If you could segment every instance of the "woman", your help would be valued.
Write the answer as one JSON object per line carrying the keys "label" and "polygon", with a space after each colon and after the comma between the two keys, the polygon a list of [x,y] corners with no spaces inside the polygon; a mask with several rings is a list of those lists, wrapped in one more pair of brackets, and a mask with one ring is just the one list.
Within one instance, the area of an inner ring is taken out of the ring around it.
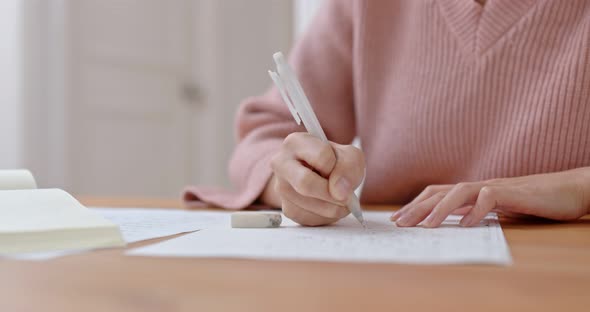
{"label": "woman", "polygon": [[[326,144],[304,133],[294,122],[275,88],[262,96],[246,99],[236,117],[239,141],[230,164],[230,175],[239,189],[236,194],[189,187],[184,198],[190,203],[200,200],[232,209],[244,208],[256,201],[283,209],[285,215],[301,224],[313,226],[331,223],[347,215],[346,202],[363,178],[366,174],[361,201],[366,204],[407,204],[391,218],[400,226],[437,227],[451,213],[463,213],[462,226],[474,226],[490,211],[500,211],[506,214],[524,214],[560,220],[576,219],[588,213],[590,205],[590,27],[590,1],[528,0],[453,0],[347,1],[329,1],[292,52],[290,60],[331,143]],[[355,136],[361,137],[363,152],[349,145]]]}

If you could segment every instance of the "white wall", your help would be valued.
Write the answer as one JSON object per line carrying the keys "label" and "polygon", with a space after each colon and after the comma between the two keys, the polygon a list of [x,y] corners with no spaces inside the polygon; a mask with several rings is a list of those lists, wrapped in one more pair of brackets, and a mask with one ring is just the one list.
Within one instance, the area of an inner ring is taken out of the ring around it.
{"label": "white wall", "polygon": [[[203,90],[203,105],[206,100],[209,106],[194,107],[194,111],[200,114],[212,107],[219,118],[194,118],[202,122],[193,122],[195,141],[200,142],[202,136],[216,148],[194,144],[192,155],[196,155],[186,171],[191,173],[191,183],[224,186],[228,184],[225,173],[228,159],[232,149],[234,133],[232,126],[235,107],[244,97],[262,93],[272,83],[265,70],[272,67],[272,53],[278,50],[288,51],[292,41],[294,13],[291,1],[260,0],[256,1],[210,0],[199,0],[190,5],[203,15],[194,21],[197,27],[192,32],[199,45],[194,47],[194,73],[187,74]],[[80,191],[78,179],[93,179],[80,174],[73,179],[74,172],[81,172],[79,163],[84,163],[73,139],[72,120],[80,120],[76,110],[70,108],[77,103],[74,97],[78,89],[67,79],[76,71],[77,57],[75,28],[70,29],[75,11],[69,11],[78,0],[9,0],[23,2],[23,69],[23,92],[21,113],[23,120],[22,164],[33,172],[39,185],[43,187],[59,187],[75,193]],[[182,0],[177,3],[193,3]],[[75,132],[80,138],[83,132]]]}
{"label": "white wall", "polygon": [[21,0],[1,0],[0,3],[0,168],[16,168],[22,166],[21,157],[22,113],[20,102],[21,96],[21,46],[20,42],[21,20]]}
{"label": "white wall", "polygon": [[22,0],[21,11],[21,73],[22,89],[21,106],[22,124],[21,165],[32,171],[39,187],[55,187],[64,188],[65,137],[64,86],[64,75],[65,71],[64,60],[66,59],[64,38],[65,26],[64,0]]}
{"label": "white wall", "polygon": [[317,11],[321,6],[323,2],[322,0],[295,0],[294,4],[295,36],[300,35],[306,28],[315,15]]}

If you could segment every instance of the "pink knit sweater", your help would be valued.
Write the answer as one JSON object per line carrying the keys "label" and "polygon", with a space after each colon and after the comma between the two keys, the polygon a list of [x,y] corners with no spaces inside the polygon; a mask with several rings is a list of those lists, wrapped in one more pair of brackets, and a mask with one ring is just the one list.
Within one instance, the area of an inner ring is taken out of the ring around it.
{"label": "pink knit sweater", "polygon": [[[329,139],[344,144],[359,136],[367,161],[366,179],[361,199],[364,203],[399,204],[408,202],[427,185],[453,183],[565,170],[590,165],[590,0],[488,0],[483,7],[474,0],[416,0],[380,1],[330,0],[291,53],[290,62],[295,69]],[[226,191],[195,187],[186,188],[185,199],[189,205],[203,202],[237,210],[252,204],[260,195],[271,174],[269,160],[289,133],[304,130],[296,125],[274,87],[264,95],[245,99],[237,115],[236,126],[239,141],[228,169],[237,190]]]}

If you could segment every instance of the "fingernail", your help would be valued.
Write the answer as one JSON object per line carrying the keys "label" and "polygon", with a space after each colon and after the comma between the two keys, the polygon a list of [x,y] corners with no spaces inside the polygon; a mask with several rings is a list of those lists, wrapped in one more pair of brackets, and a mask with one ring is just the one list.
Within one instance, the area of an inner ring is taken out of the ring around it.
{"label": "fingernail", "polygon": [[396,223],[397,225],[402,226],[407,226],[408,224],[409,219],[409,215],[407,214],[402,216],[396,221]]}
{"label": "fingernail", "polygon": [[461,219],[460,224],[461,226],[465,227],[469,226],[473,218],[474,217],[470,214],[467,214]]}
{"label": "fingernail", "polygon": [[396,211],[395,213],[391,215],[390,219],[391,221],[395,221],[400,217],[401,213],[401,211]]}
{"label": "fingernail", "polygon": [[335,194],[333,194],[336,200],[343,201],[347,199],[352,191],[351,184],[346,178],[342,177],[335,183]]}

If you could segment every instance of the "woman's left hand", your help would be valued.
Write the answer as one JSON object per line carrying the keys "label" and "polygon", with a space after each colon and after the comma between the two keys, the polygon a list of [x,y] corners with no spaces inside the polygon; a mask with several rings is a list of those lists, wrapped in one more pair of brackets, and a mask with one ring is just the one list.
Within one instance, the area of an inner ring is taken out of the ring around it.
{"label": "woman's left hand", "polygon": [[508,214],[523,214],[558,220],[573,220],[581,217],[590,212],[590,166],[567,171],[512,178],[496,179],[481,182],[461,183],[453,185],[430,185],[410,203],[392,215],[391,220],[396,222],[397,226],[415,226],[420,223],[425,227],[439,227],[449,214],[460,212],[465,215],[459,224],[463,226],[476,226],[491,210]]}

